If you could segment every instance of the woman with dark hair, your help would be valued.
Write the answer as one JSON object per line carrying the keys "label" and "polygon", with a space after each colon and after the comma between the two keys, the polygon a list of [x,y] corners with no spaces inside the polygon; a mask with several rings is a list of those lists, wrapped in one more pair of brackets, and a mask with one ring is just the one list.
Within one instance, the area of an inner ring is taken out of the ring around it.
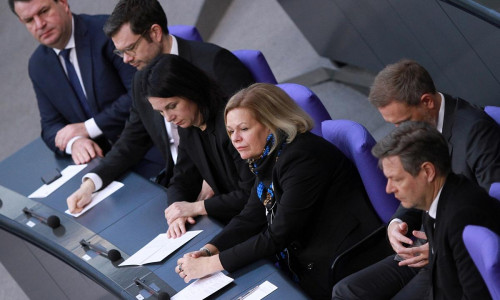
{"label": "woman with dark hair", "polygon": [[[223,112],[227,99],[216,84],[202,71],[184,59],[176,55],[164,54],[154,59],[143,71],[143,91],[152,107],[164,117],[166,122],[171,122],[178,126],[179,140],[177,163],[174,168],[174,173],[167,190],[169,206],[164,212],[169,226],[167,233],[169,237],[178,237],[185,233],[185,222],[194,223],[195,216],[208,214],[223,222],[227,222],[241,211],[247,201],[254,178],[246,165],[232,145],[225,128]],[[215,193],[212,197],[202,201],[196,201],[204,180]]]}
{"label": "woman with dark hair", "polygon": [[275,257],[282,269],[290,271],[307,293],[314,299],[330,299],[333,281],[330,277],[330,267],[337,256],[379,227],[380,223],[369,201],[356,168],[336,147],[325,140],[309,132],[313,124],[311,118],[282,90],[274,85],[261,83],[252,85],[233,96],[226,106],[225,117],[227,132],[234,146],[257,177],[249,199],[244,209],[213,239],[199,251],[188,253],[178,260],[178,266],[174,269],[186,282],[222,270],[233,271],[259,259]]}

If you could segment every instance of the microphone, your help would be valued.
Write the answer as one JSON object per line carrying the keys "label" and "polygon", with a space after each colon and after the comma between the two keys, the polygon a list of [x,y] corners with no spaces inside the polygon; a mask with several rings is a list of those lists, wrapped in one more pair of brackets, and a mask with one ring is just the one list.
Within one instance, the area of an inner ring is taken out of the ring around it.
{"label": "microphone", "polygon": [[54,215],[50,215],[49,217],[36,213],[32,210],[27,208],[28,207],[23,207],[23,212],[37,219],[43,223],[54,229],[60,226],[60,221],[59,217]]}
{"label": "microphone", "polygon": [[114,249],[109,250],[109,251],[103,247],[95,244],[91,244],[83,239],[79,243],[83,246],[85,246],[99,254],[102,255],[106,256],[109,260],[113,262],[118,260],[122,257],[120,252],[118,250]]}
{"label": "microphone", "polygon": [[156,291],[145,283],[146,282],[136,277],[134,280],[135,284],[141,287],[147,291],[151,294],[157,297],[157,299],[162,300],[169,300],[170,298],[169,294],[165,292],[158,292]]}

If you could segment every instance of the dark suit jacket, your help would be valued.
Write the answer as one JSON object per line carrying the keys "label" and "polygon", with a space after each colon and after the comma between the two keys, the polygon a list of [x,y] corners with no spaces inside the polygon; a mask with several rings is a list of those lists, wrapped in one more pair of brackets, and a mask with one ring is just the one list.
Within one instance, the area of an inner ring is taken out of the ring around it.
{"label": "dark suit jacket", "polygon": [[337,148],[322,138],[308,132],[297,136],[293,142],[285,146],[272,172],[272,179],[277,205],[276,213],[272,224],[268,226],[265,208],[256,194],[257,181],[252,189],[250,199],[241,213],[232,219],[219,235],[209,242],[219,248],[221,262],[225,270],[231,272],[261,258],[270,257],[288,247],[292,261],[291,269],[300,277],[300,284],[314,299],[331,298],[330,267],[336,256],[380,226],[380,221],[371,206],[356,168]]}
{"label": "dark suit jacket", "polygon": [[[445,111],[442,134],[448,142],[448,145],[452,163],[452,171],[457,174],[463,174],[470,180],[480,185],[484,190],[488,191],[492,182],[500,182],[500,127],[481,109],[473,106],[464,100],[445,95]],[[409,227],[409,233],[413,230],[419,230],[421,226],[421,211],[417,210],[408,210],[401,206],[393,217],[399,218],[408,223]]]}
{"label": "dark suit jacket", "polygon": [[[74,35],[77,55],[82,78],[89,105],[96,123],[103,132],[104,137],[103,142],[108,144],[98,143],[105,148],[109,148],[109,141],[113,142],[117,140],[128,117],[131,103],[131,83],[135,72],[134,68],[123,63],[121,58],[113,54],[114,46],[111,40],[105,36],[102,29],[107,17],[103,15],[94,16],[82,15],[73,15],[74,21]],[[58,131],[68,124],[84,122],[87,118],[84,113],[57,56],[52,48],[40,44],[31,57],[29,63],[29,73],[36,95],[41,119],[42,137],[48,147],[57,153],[64,154],[55,147],[55,137]]]}
{"label": "dark suit jacket", "polygon": [[[233,217],[238,214],[247,203],[255,177],[250,171],[248,164],[244,161],[229,139],[226,129],[223,114],[225,103],[220,108],[220,112],[215,119],[208,122],[205,132],[195,127],[185,128],[179,128],[179,134],[180,140],[177,163],[174,169],[174,175],[167,190],[169,204],[179,201],[194,201],[198,195],[204,179],[213,188],[215,196],[205,201],[205,208],[208,214],[224,222],[228,222]],[[202,135],[206,137],[207,144],[202,141]]]}
{"label": "dark suit jacket", "polygon": [[[101,177],[104,187],[128,169],[138,163],[153,144],[160,150],[166,162],[167,183],[172,175],[174,165],[171,157],[169,139],[165,126],[164,119],[159,113],[154,111],[142,92],[142,72],[138,71],[134,79],[133,90],[134,97],[129,119],[121,136],[112,149],[101,161],[99,165],[93,171]],[[253,77],[240,60],[227,50],[212,44],[200,42],[189,41],[176,37],[178,43],[179,55],[204,71],[210,76],[215,79],[226,93],[230,94],[253,83]]]}
{"label": "dark suit jacket", "polygon": [[[433,254],[431,254],[430,264],[432,275],[433,293],[434,299],[491,299],[488,290],[479,272],[465,247],[462,237],[463,231],[466,225],[478,225],[486,227],[500,235],[500,223],[498,219],[500,215],[500,201],[490,197],[486,192],[464,177],[451,174],[447,178],[438,202],[434,233],[430,244],[433,249]],[[426,227],[426,233],[431,229]]]}

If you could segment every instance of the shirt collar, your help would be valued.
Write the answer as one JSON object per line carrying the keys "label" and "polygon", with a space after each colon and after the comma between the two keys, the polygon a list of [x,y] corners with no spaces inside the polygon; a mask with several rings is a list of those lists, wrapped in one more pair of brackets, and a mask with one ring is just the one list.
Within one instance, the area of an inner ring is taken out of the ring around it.
{"label": "shirt collar", "polygon": [[445,101],[444,95],[441,93],[439,93],[439,94],[441,98],[441,103],[438,115],[437,126],[436,128],[441,134],[443,130],[444,117]]}
{"label": "shirt collar", "polygon": [[[70,49],[75,48],[75,43],[74,32],[73,27],[74,29],[74,18],[72,18],[72,21],[71,34],[70,38],[64,49]],[[55,50],[56,55],[60,55],[59,54],[62,50],[63,49],[59,49],[53,48],[54,52]]]}
{"label": "shirt collar", "polygon": [[178,46],[177,40],[176,40],[175,36],[171,35],[170,35],[172,38],[172,42],[170,54],[175,55],[179,55]]}
{"label": "shirt collar", "polygon": [[437,208],[440,196],[441,193],[444,185],[439,189],[439,190],[438,194],[437,194],[432,203],[430,207],[428,212],[429,216],[435,219],[436,219],[437,212]]}

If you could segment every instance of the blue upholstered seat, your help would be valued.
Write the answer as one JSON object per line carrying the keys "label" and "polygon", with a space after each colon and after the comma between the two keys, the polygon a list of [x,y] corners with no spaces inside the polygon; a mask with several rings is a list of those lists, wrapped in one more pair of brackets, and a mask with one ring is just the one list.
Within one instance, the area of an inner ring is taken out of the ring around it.
{"label": "blue upholstered seat", "polygon": [[310,131],[317,135],[322,136],[321,129],[321,123],[326,120],[332,120],[328,112],[318,97],[308,88],[304,86],[299,84],[289,83],[284,83],[282,84],[278,84],[277,86],[284,90],[301,108],[311,116],[315,123],[313,129]]}
{"label": "blue upholstered seat", "polygon": [[494,300],[500,300],[500,236],[485,227],[473,225],[469,225],[465,227],[463,234],[463,238],[466,248],[484,280],[493,299]]}
{"label": "blue upholstered seat", "polygon": [[375,141],[367,129],[360,124],[353,121],[345,120],[331,120],[322,123],[322,129],[323,137],[339,148],[351,161],[355,163],[371,202],[381,220],[386,224],[398,207],[399,203],[392,194],[387,194],[385,191],[387,181],[381,170],[378,166],[378,161],[371,153],[371,148],[375,145]]}
{"label": "blue upholstered seat", "polygon": [[195,26],[187,25],[170,25],[172,26],[168,26],[168,27],[170,34],[174,35],[187,40],[199,41],[203,41],[203,40],[199,32]]}
{"label": "blue upholstered seat", "polygon": [[252,74],[256,82],[276,84],[277,83],[276,79],[265,58],[261,51],[257,50],[251,50],[246,49],[242,50],[236,50],[231,52],[238,57],[243,64],[247,67]]}

